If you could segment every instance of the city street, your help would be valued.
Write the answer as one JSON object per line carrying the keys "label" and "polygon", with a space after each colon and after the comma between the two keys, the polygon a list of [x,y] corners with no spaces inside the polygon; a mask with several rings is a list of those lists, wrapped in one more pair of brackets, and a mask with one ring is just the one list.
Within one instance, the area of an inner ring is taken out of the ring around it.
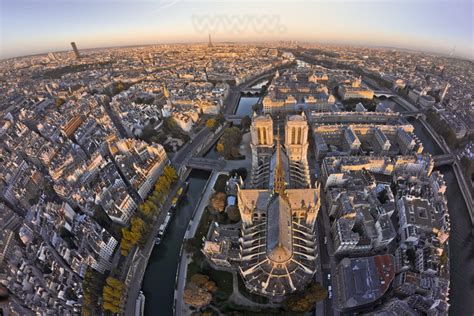
{"label": "city street", "polygon": [[[336,273],[336,263],[335,258],[333,255],[334,250],[333,247],[333,242],[331,234],[331,228],[324,200],[321,200],[321,207],[319,211],[317,220],[319,236],[320,254],[322,269],[322,275],[323,285],[329,292],[328,287],[332,285],[332,298],[327,297],[324,303],[325,315],[339,315],[339,313],[334,310],[333,303],[336,298],[336,292],[333,283]],[[327,276],[328,274],[332,275],[330,281]]]}

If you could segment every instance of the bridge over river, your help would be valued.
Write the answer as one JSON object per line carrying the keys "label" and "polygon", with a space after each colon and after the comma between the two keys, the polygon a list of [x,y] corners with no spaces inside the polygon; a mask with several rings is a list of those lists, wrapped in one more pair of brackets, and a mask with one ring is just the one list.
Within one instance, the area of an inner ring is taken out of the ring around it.
{"label": "bridge over river", "polygon": [[198,157],[192,157],[186,162],[186,166],[189,168],[211,171],[217,171],[222,170],[225,166],[225,161],[223,160],[214,159]]}

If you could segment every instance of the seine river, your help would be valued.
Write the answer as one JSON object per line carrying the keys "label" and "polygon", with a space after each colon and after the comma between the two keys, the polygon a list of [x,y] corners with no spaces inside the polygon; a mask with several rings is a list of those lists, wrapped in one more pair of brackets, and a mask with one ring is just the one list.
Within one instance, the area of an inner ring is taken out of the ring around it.
{"label": "seine river", "polygon": [[198,201],[210,174],[209,172],[193,170],[188,178],[189,186],[186,196],[182,199],[175,211],[175,214],[167,230],[163,241],[153,249],[144,277],[142,288],[146,298],[145,305],[145,315],[156,316],[173,316],[173,311],[174,289],[180,250],[183,238],[194,209]]}
{"label": "seine river", "polygon": [[247,97],[241,96],[236,110],[235,115],[242,116],[246,116],[247,114],[250,118],[252,116],[253,108],[252,110],[253,105],[257,103],[259,99],[259,97]]}

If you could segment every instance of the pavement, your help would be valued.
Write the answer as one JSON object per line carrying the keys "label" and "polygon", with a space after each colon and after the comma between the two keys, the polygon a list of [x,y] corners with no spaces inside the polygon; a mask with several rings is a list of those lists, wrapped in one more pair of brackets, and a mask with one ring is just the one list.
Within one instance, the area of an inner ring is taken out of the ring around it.
{"label": "pavement", "polygon": [[[321,207],[317,217],[323,216],[318,222],[319,226],[319,230],[321,231],[321,223],[325,234],[326,235],[320,236],[320,246],[321,244],[321,238],[323,241],[326,236],[326,244],[323,243],[320,253],[321,258],[322,270],[322,279],[323,285],[327,290],[329,285],[333,286],[332,287],[332,299],[327,298],[324,302],[325,315],[341,315],[338,311],[334,309],[333,303],[337,298],[337,293],[336,288],[333,284],[336,274],[336,260],[334,255],[334,251],[333,240],[331,236],[331,227],[329,219],[329,215],[325,204],[325,199],[321,199]],[[326,277],[329,272],[331,274],[331,278],[329,281]]]}
{"label": "pavement", "polygon": [[181,255],[181,259],[179,263],[179,268],[177,272],[176,284],[175,291],[174,300],[175,304],[174,309],[174,314],[177,316],[185,315],[189,315],[190,311],[187,305],[184,303],[183,296],[186,284],[187,274],[187,269],[188,265],[192,260],[192,255],[183,249],[183,251]]}

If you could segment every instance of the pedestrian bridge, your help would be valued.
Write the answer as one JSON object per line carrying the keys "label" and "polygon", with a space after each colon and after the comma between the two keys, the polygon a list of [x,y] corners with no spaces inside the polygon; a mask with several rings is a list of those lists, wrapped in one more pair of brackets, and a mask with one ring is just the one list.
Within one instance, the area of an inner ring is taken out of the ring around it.
{"label": "pedestrian bridge", "polygon": [[216,159],[205,158],[199,157],[192,157],[187,161],[186,166],[189,168],[195,169],[206,170],[210,171],[219,170],[223,169],[225,165],[225,161]]}

